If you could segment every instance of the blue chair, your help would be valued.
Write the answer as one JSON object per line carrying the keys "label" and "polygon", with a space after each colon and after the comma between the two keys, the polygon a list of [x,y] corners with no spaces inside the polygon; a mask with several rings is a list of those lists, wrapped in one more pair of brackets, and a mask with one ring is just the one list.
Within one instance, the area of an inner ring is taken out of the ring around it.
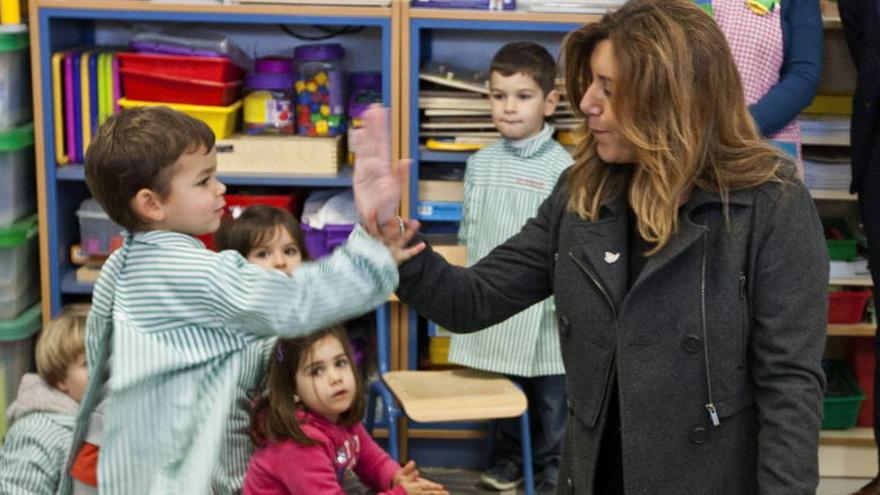
{"label": "blue chair", "polygon": [[[403,415],[418,422],[490,421],[495,419],[519,417],[520,425],[525,494],[532,495],[534,491],[534,481],[528,409],[525,394],[512,382],[503,376],[466,368],[438,371],[390,370],[390,317],[389,302],[376,311],[377,324],[378,364],[381,379],[373,382],[369,389],[365,427],[371,434],[375,423],[377,397],[382,399],[382,420],[388,424],[390,456],[399,461],[397,420]],[[489,428],[489,443],[493,444],[495,428]]]}

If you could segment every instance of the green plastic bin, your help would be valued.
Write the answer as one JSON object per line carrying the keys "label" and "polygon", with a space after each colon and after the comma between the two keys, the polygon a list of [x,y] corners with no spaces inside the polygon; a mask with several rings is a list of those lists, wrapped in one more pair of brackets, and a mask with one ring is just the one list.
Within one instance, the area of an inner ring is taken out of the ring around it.
{"label": "green plastic bin", "polygon": [[15,319],[7,320],[0,320],[0,374],[3,378],[0,383],[0,438],[4,435],[7,427],[6,423],[5,412],[8,405],[15,400],[20,379],[26,373],[34,370],[34,353],[35,337],[41,326],[41,305],[37,303],[28,309]]}
{"label": "green plastic bin", "polygon": [[7,320],[15,318],[23,311],[32,305],[39,297],[39,269],[37,216],[33,215],[18,221],[7,227],[0,227],[0,320]]}
{"label": "green plastic bin", "polygon": [[827,380],[826,392],[823,402],[823,417],[821,429],[846,429],[855,427],[857,422],[859,409],[865,396],[849,369],[844,361],[832,360],[825,360],[822,364]]}
{"label": "green plastic bin", "polygon": [[27,31],[0,33],[0,74],[8,74],[0,88],[0,129],[7,129],[32,120],[31,85],[30,75],[29,38]]}

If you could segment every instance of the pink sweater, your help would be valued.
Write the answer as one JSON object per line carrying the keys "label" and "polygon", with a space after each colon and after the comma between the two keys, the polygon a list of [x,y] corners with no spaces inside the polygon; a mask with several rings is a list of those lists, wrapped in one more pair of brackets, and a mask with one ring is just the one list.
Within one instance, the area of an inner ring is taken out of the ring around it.
{"label": "pink sweater", "polygon": [[360,423],[350,427],[341,426],[312,413],[299,413],[301,427],[307,436],[319,442],[315,445],[303,446],[289,439],[279,443],[271,443],[257,451],[250,460],[243,488],[243,495],[289,494],[294,495],[330,495],[345,494],[341,484],[345,471],[351,469],[364,484],[383,495],[407,495],[401,486],[392,488],[393,475],[400,469],[400,465],[378,446]]}

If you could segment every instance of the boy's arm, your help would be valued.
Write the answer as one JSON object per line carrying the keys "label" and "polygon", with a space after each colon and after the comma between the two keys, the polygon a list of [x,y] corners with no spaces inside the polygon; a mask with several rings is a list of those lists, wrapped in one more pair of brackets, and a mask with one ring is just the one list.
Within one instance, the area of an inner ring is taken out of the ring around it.
{"label": "boy's arm", "polygon": [[240,256],[231,252],[221,253],[219,262],[207,275],[208,303],[220,325],[265,335],[298,336],[368,312],[386,301],[398,282],[397,267],[387,248],[372,238],[361,227],[356,227],[348,241],[330,256],[315,262],[306,264],[289,277],[277,271],[267,271],[248,263]]}
{"label": "boy's arm", "polygon": [[54,494],[58,486],[65,459],[66,449],[58,449],[59,444],[67,445],[71,435],[62,433],[59,428],[41,414],[35,413],[18,420],[7,433],[3,445],[0,449],[0,494],[31,495]]}

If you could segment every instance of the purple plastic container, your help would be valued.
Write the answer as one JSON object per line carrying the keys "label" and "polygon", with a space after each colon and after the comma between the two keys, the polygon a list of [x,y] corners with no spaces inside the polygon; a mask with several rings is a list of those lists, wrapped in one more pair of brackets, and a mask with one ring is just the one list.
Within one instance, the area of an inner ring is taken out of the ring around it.
{"label": "purple plastic container", "polygon": [[256,60],[254,72],[256,73],[285,74],[294,75],[294,63],[293,59],[286,57],[281,57],[273,56],[271,57],[263,57]]}
{"label": "purple plastic container", "polygon": [[305,240],[305,244],[309,254],[312,259],[316,259],[328,255],[337,247],[346,241],[354,228],[354,225],[340,225],[328,224],[322,229],[313,228],[306,224],[301,224]]}
{"label": "purple plastic container", "polygon": [[284,91],[292,93],[295,83],[293,74],[289,73],[266,73],[254,72],[246,75],[244,81],[244,87],[245,91],[263,90]]}

